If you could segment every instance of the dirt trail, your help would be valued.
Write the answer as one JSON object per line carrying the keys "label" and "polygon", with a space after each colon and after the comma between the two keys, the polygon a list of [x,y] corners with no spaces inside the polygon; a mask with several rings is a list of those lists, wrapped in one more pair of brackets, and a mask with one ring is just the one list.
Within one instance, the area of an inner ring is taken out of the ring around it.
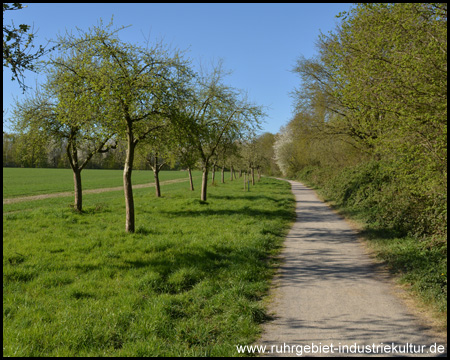
{"label": "dirt trail", "polygon": [[[433,354],[430,346],[436,343],[447,348],[446,340],[438,337],[412,313],[399,298],[400,289],[391,282],[365,251],[356,234],[342,218],[337,215],[324,203],[317,198],[314,192],[298,182],[289,181],[296,199],[296,221],[287,236],[281,256],[283,261],[276,279],[269,310],[274,319],[264,324],[262,338],[254,344],[267,346],[265,356],[298,356],[299,346],[311,346],[310,353],[303,352],[302,356],[353,356],[352,351],[358,347],[366,352],[354,355],[359,356],[443,356],[443,354]],[[400,353],[405,347],[412,352],[422,349],[425,353],[416,354]],[[322,347],[320,352],[312,353],[314,345]],[[387,346],[391,349],[390,353],[386,353],[383,346]]]}
{"label": "dirt trail", "polygon": [[[49,198],[74,196],[74,191],[64,192],[49,194],[44,194],[31,196],[3,199],[3,205],[15,203],[19,202],[40,200]],[[115,187],[96,189],[87,190],[83,190],[83,194],[90,194],[106,192],[115,191],[123,191],[123,186],[118,186],[120,187]],[[168,180],[160,182],[160,185],[162,185],[180,182],[184,182],[190,180],[187,178],[183,178],[181,179]],[[149,183],[143,184],[133,185],[133,189],[136,189],[150,187],[154,187],[156,183]]]}

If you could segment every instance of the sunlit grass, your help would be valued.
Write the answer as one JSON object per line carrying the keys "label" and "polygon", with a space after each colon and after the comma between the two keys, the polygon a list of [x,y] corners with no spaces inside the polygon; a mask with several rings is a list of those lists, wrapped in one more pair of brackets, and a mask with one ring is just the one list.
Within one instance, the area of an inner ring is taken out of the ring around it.
{"label": "sunlit grass", "polygon": [[199,201],[199,179],[196,184],[198,191],[190,192],[187,183],[164,185],[162,198],[155,198],[152,188],[134,190],[136,211],[136,234],[125,234],[125,214],[123,194],[113,192],[85,195],[85,213],[79,214],[69,209],[67,197],[4,206],[3,251],[3,356],[237,356],[235,345],[249,343],[256,339],[266,315],[261,301],[267,291],[274,270],[269,256],[278,252],[283,238],[293,218],[294,203],[288,183],[265,178],[248,192],[244,192],[239,180],[209,188],[207,203]]}
{"label": "sunlit grass", "polygon": [[[52,169],[30,168],[3,168],[3,198],[9,198],[70,191],[74,190],[73,173],[71,169]],[[120,187],[123,183],[123,170],[108,170],[86,169],[81,172],[82,180],[82,186],[84,190],[112,187]],[[132,182],[134,185],[154,182],[154,176],[152,171],[138,170],[134,170],[132,176]],[[160,174],[160,181],[185,178],[188,179],[188,173],[185,171],[162,171]],[[200,176],[201,171],[195,171],[192,176]]]}

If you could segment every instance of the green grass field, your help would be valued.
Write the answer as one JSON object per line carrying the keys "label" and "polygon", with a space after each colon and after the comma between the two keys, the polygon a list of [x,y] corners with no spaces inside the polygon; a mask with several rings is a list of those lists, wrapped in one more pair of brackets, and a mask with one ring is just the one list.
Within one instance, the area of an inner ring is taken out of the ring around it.
{"label": "green grass field", "polygon": [[196,192],[190,192],[188,182],[164,185],[162,198],[156,198],[152,187],[134,190],[136,213],[136,234],[125,234],[125,206],[122,192],[84,195],[84,214],[75,213],[69,206],[69,198],[59,198],[4,205],[3,225],[3,356],[238,356],[235,345],[253,343],[260,332],[260,325],[266,318],[263,301],[274,271],[273,255],[278,253],[282,240],[294,218],[294,201],[287,182],[264,178],[245,193],[241,181],[230,181],[209,187],[207,203],[199,201],[200,179],[196,178]]}
{"label": "green grass field", "polygon": [[[52,169],[30,168],[3,168],[3,198],[9,198],[54,193],[60,192],[73,191],[74,187],[73,178],[73,173],[71,169]],[[86,169],[81,172],[83,190],[123,186],[123,170],[98,170]],[[149,183],[154,183],[154,176],[152,171],[134,170],[132,176],[133,185]],[[184,178],[188,179],[188,173],[185,171],[162,171],[160,174],[160,181]],[[194,171],[192,176],[200,176],[201,171]]]}

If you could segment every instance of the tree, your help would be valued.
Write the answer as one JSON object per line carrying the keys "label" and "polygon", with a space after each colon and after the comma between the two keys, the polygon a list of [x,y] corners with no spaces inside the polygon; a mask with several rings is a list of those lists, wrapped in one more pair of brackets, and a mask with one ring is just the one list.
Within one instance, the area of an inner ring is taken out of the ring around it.
{"label": "tree", "polygon": [[12,167],[17,166],[18,162],[16,158],[17,136],[3,132],[3,167]]}
{"label": "tree", "polygon": [[[337,104],[342,115],[337,124],[355,139],[364,141],[369,148],[389,153],[401,151],[400,157],[415,153],[418,161],[423,161],[423,165],[428,167],[430,155],[443,175],[445,171],[446,127],[447,45],[447,4],[438,4],[404,3],[400,4],[360,4],[349,12],[341,15],[343,20],[336,32],[321,36],[319,40],[320,58],[319,62],[301,60],[295,71],[312,80],[311,86],[319,87]],[[407,145],[397,140],[409,138]]]}
{"label": "tree", "polygon": [[[80,80],[65,69],[60,68],[53,71],[44,86],[44,92],[37,91],[35,95],[27,98],[22,102],[16,102],[13,114],[14,129],[27,139],[27,146],[31,147],[40,146],[48,147],[55,143],[59,145],[64,140],[66,145],[65,151],[72,169],[74,178],[74,196],[75,200],[74,207],[77,211],[82,212],[82,192],[81,173],[95,153],[108,151],[111,146],[105,146],[112,135],[103,131],[99,120],[105,116],[104,109],[102,105],[92,100],[92,94],[81,91],[82,85],[75,80]],[[81,158],[79,153],[81,149],[85,150],[85,157]],[[46,154],[45,150],[40,153]],[[23,153],[30,153],[28,150]]]}
{"label": "tree", "polygon": [[217,150],[217,154],[218,162],[221,168],[221,183],[225,183],[224,176],[225,168],[227,163],[230,162],[230,180],[233,180],[232,176],[233,174],[233,164],[231,163],[232,157],[237,151],[237,145],[236,143],[238,139],[236,138],[234,132],[224,137],[220,145]]}
{"label": "tree", "polygon": [[297,159],[294,154],[295,154],[294,145],[294,138],[292,134],[287,127],[281,127],[279,133],[275,137],[274,148],[274,152],[275,160],[282,173],[283,176],[293,176],[298,169],[299,171],[299,167],[297,164]]}
{"label": "tree", "polygon": [[190,70],[178,51],[173,54],[160,43],[151,48],[144,48],[123,42],[118,38],[117,33],[120,29],[110,30],[112,23],[105,27],[101,24],[87,32],[79,31],[79,37],[69,35],[62,41],[65,47],[78,50],[86,54],[86,59],[90,58],[90,68],[95,70],[76,75],[83,77],[88,87],[93,89],[100,98],[108,104],[110,117],[104,123],[106,128],[110,129],[126,140],[127,149],[123,175],[126,211],[126,232],[135,232],[134,200],[131,181],[136,145],[143,140],[153,132],[164,127],[164,123],[159,123],[157,119],[162,119],[170,107],[172,95],[190,76]]}
{"label": "tree", "polygon": [[267,175],[271,176],[278,175],[280,171],[274,160],[274,152],[273,147],[275,140],[275,135],[267,132],[256,138],[258,155],[259,157],[259,161],[261,172]]}
{"label": "tree", "polygon": [[173,140],[172,132],[170,129],[170,125],[167,120],[157,120],[157,123],[162,124],[166,123],[165,126],[153,132],[143,141],[139,150],[137,151],[138,157],[142,158],[150,167],[153,171],[155,182],[155,191],[156,197],[161,197],[161,191],[159,177],[159,173],[164,165],[173,165],[176,159]]}
{"label": "tree", "polygon": [[38,142],[31,142],[28,134],[10,133],[3,132],[3,167],[46,167],[46,145],[44,141]]}
{"label": "tree", "polygon": [[[184,111],[183,106],[188,103],[185,96],[181,96],[178,100],[178,108],[174,107],[169,119],[170,123],[171,134],[173,141],[175,156],[178,160],[181,166],[187,167],[190,185],[190,190],[194,192],[194,187],[192,175],[192,170],[196,165],[200,157],[196,144],[190,137],[190,133],[189,129],[192,124],[189,124],[191,120]],[[183,100],[180,99],[183,97]]]}
{"label": "tree", "polygon": [[207,201],[207,189],[208,175],[212,160],[224,139],[237,139],[250,132],[259,124],[259,118],[263,115],[261,107],[256,106],[238,97],[239,94],[229,87],[223,85],[222,80],[224,74],[221,66],[217,66],[212,73],[206,76],[201,76],[188,94],[178,102],[178,109],[171,118],[175,123],[177,128],[183,132],[192,145],[197,149],[201,162],[203,172],[202,177],[201,201]]}
{"label": "tree", "polygon": [[199,158],[198,152],[196,147],[189,140],[185,135],[181,134],[178,131],[174,132],[176,139],[177,158],[178,158],[181,165],[187,167],[189,179],[190,186],[190,190],[194,192],[194,187],[192,174],[192,170],[195,166]]}
{"label": "tree", "polygon": [[35,47],[33,43],[36,33],[28,32],[30,29],[30,25],[22,24],[17,28],[13,23],[10,25],[5,25],[5,11],[13,11],[20,10],[24,8],[21,3],[3,3],[3,66],[11,69],[12,75],[12,81],[17,80],[23,91],[25,91],[26,87],[24,83],[24,70],[34,71],[36,70],[35,66],[36,60],[53,50],[55,47],[46,50],[41,44],[37,51],[33,53],[30,51]]}
{"label": "tree", "polygon": [[252,139],[246,139],[246,140],[242,142],[241,151],[241,155],[244,161],[246,169],[248,169],[250,173],[249,176],[251,176],[252,185],[255,185],[255,182],[254,171],[257,165],[256,143],[254,138],[250,138]]}
{"label": "tree", "polygon": [[235,140],[232,145],[231,150],[228,155],[228,161],[230,169],[230,180],[236,179],[236,171],[239,171],[239,177],[241,177],[242,176],[243,160],[241,152],[242,145],[240,140]]}

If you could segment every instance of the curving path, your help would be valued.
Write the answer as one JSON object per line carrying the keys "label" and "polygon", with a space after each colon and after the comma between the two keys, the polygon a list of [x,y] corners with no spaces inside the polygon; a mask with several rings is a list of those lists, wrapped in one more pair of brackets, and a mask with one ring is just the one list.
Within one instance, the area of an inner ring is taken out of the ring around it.
{"label": "curving path", "polygon": [[[443,356],[444,354],[432,354],[430,346],[434,344],[445,346],[445,355],[447,347],[444,339],[434,337],[427,326],[420,324],[419,320],[412,315],[394,292],[401,291],[389,282],[375,263],[365,252],[355,233],[343,219],[337,215],[324,203],[317,198],[314,192],[298,182],[290,181],[297,204],[296,211],[297,219],[287,236],[281,256],[283,260],[275,284],[272,301],[269,310],[273,315],[273,320],[264,324],[262,337],[256,344],[266,346],[265,356],[299,356],[298,352],[303,352],[301,356],[350,356],[352,351],[357,349],[357,345],[366,352],[357,356]],[[316,353],[312,354],[313,348],[298,348],[298,346],[322,346],[322,352],[316,347]],[[418,350],[424,354],[410,354]],[[405,349],[410,353],[401,353]]]}

